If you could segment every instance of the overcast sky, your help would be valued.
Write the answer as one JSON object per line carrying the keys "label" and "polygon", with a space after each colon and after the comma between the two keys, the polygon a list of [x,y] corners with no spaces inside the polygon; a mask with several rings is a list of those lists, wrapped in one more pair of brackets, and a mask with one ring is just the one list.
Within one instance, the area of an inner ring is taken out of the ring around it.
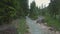
{"label": "overcast sky", "polygon": [[[44,4],[47,8],[48,4],[49,6],[50,0],[35,0],[36,4],[36,6],[41,7],[42,3],[44,7]],[[32,1],[35,1],[33,0],[29,0],[29,7],[31,2],[32,4]]]}

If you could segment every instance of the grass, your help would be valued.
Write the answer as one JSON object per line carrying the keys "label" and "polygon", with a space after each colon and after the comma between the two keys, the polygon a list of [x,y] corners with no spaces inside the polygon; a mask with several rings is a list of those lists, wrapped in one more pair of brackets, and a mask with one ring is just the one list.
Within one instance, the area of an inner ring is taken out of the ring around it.
{"label": "grass", "polygon": [[25,18],[21,18],[19,23],[18,32],[21,34],[26,34],[24,33],[28,32],[26,25],[26,19]]}
{"label": "grass", "polygon": [[54,19],[49,16],[45,16],[45,20],[46,20],[48,26],[52,26],[55,27],[56,30],[60,30],[60,21],[59,23],[58,19]]}

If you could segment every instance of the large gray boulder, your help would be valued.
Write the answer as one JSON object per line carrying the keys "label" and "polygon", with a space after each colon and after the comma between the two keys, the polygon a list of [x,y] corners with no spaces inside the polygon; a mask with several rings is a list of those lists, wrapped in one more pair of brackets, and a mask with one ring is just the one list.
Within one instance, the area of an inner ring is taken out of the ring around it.
{"label": "large gray boulder", "polygon": [[45,23],[45,17],[41,16],[37,19],[37,22],[35,23]]}

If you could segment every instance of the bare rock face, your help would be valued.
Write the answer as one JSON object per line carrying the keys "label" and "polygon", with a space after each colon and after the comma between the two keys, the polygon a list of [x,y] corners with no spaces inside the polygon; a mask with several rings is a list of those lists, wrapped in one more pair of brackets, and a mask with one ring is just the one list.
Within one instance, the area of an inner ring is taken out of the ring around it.
{"label": "bare rock face", "polygon": [[17,34],[17,30],[15,26],[9,25],[3,25],[5,26],[0,26],[0,34]]}

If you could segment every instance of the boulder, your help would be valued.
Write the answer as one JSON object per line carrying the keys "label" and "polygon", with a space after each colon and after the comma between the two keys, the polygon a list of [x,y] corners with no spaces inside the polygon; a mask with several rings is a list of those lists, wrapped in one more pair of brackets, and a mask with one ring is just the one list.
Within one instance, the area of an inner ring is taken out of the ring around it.
{"label": "boulder", "polygon": [[36,24],[37,23],[45,23],[45,18],[42,16],[40,16],[37,20]]}

